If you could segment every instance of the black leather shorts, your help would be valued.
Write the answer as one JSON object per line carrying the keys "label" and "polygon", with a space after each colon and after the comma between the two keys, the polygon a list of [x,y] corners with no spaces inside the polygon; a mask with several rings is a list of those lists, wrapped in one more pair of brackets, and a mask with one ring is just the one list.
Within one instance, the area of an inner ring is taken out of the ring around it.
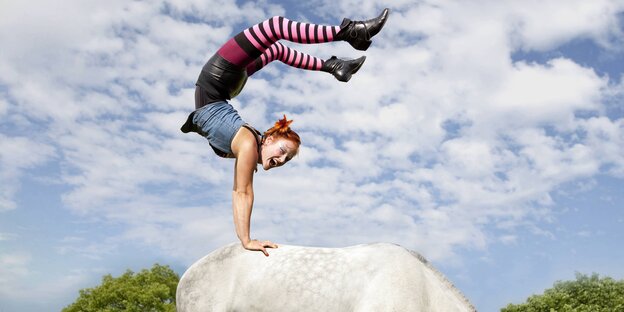
{"label": "black leather shorts", "polygon": [[203,67],[196,84],[201,88],[199,97],[196,93],[196,101],[195,105],[196,109],[200,108],[210,103],[220,101],[232,99],[241,92],[248,78],[246,69],[234,65],[223,58],[219,54],[214,54]]}

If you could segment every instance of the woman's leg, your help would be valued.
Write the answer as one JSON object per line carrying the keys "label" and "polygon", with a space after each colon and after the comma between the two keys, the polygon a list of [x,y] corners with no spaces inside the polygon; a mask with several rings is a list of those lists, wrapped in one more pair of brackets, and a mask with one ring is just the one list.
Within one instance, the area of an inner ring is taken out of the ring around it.
{"label": "woman's leg", "polygon": [[217,53],[233,64],[245,67],[255,60],[267,49],[276,42],[281,39],[299,43],[319,43],[332,41],[337,32],[340,30],[340,26],[327,26],[296,22],[291,21],[283,17],[276,16],[260,23],[241,32],[227,42],[219,49]]}
{"label": "woman's leg", "polygon": [[362,57],[354,60],[343,60],[333,57],[325,61],[317,57],[311,56],[288,47],[278,42],[276,42],[263,52],[260,56],[247,66],[247,75],[250,76],[274,60],[279,60],[285,64],[297,68],[318,71],[324,71],[333,74],[339,81],[348,81],[352,74],[356,73],[359,69],[366,58]]}
{"label": "woman's leg", "polygon": [[371,37],[379,32],[387,20],[388,11],[386,8],[378,17],[365,21],[354,21],[345,18],[340,26],[330,26],[296,22],[283,17],[277,16],[270,18],[241,32],[225,43],[217,52],[222,57],[231,63],[244,68],[250,64],[276,42],[281,39],[304,44],[323,43],[338,40],[343,40],[348,42],[355,48],[359,50],[366,50],[370,44]]}
{"label": "woman's leg", "polygon": [[249,77],[254,73],[275,60],[279,60],[285,64],[297,68],[317,71],[321,70],[324,61],[322,59],[312,56],[306,54],[290,48],[278,42],[276,42],[267,49],[253,62],[247,66],[247,73]]}

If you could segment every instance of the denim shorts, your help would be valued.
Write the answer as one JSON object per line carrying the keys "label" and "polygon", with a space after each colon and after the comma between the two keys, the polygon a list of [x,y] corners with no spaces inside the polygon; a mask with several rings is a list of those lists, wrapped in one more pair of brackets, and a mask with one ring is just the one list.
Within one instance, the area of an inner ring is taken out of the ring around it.
{"label": "denim shorts", "polygon": [[229,155],[233,154],[231,148],[231,144],[236,134],[240,128],[245,123],[240,117],[237,111],[226,101],[220,101],[206,105],[195,111],[192,121],[197,127],[197,132],[208,140],[210,145],[215,149]]}

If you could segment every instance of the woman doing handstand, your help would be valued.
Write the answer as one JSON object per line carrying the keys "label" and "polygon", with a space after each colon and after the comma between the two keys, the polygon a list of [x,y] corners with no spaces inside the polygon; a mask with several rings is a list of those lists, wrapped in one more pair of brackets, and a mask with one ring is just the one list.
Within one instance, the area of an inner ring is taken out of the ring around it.
{"label": "woman doing handstand", "polygon": [[331,73],[337,80],[346,82],[359,70],[366,57],[350,60],[344,60],[334,57],[324,60],[299,52],[280,43],[280,39],[303,44],[322,43],[334,41],[346,41],[357,50],[367,50],[371,43],[371,38],[379,32],[386,22],[388,15],[388,9],[384,9],[378,17],[364,21],[355,21],[345,18],[340,26],[327,26],[296,22],[277,16],[264,21],[241,32],[225,43],[209,60],[203,67],[196,84],[195,97],[195,108],[181,129],[184,133],[195,132],[205,137],[216,154],[225,158],[235,158],[233,196],[233,211],[236,233],[245,249],[261,251],[268,257],[265,247],[274,248],[278,246],[270,241],[261,241],[250,238],[250,220],[254,197],[253,188],[253,177],[259,163],[266,170],[282,166],[297,154],[301,139],[290,127],[291,122],[284,118],[275,123],[273,127],[262,133],[243,121],[235,110],[227,101],[240,93],[248,77],[274,60],[279,60],[288,65],[298,68]]}

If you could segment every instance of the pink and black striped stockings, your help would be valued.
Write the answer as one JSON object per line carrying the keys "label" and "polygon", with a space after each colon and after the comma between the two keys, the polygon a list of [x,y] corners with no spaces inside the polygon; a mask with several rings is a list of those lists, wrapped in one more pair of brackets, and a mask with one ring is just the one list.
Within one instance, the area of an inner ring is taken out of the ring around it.
{"label": "pink and black striped stockings", "polygon": [[297,43],[308,44],[331,42],[340,30],[340,26],[326,26],[307,23],[295,22],[279,16],[275,16],[249,28],[241,32],[226,42],[217,52],[222,57],[234,65],[247,68],[247,75],[251,75],[272,61],[277,59],[290,66],[311,70],[321,70],[324,60],[303,53],[283,45],[277,41],[282,39]]}

